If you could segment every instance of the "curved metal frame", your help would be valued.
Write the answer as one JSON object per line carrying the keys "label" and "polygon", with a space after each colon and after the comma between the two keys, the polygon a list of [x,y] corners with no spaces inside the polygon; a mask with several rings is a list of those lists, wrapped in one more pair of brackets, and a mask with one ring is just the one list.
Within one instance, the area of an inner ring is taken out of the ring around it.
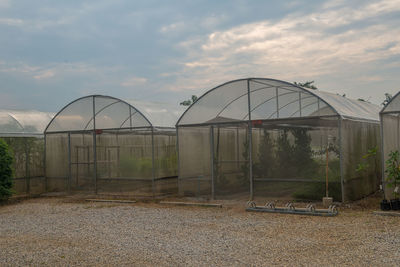
{"label": "curved metal frame", "polygon": [[[136,112],[132,114],[138,113],[143,116],[143,117],[149,124],[150,125],[145,127],[153,127],[153,125],[146,116],[133,106],[127,102],[123,100],[111,96],[103,95],[89,95],[76,99],[65,106],[56,114],[48,124],[45,129],[44,133],[52,133],[47,131],[49,127],[58,116],[61,113],[69,107],[70,105],[83,99],[92,98],[93,98],[93,102],[94,101],[96,97],[102,97],[112,99],[117,101],[111,104],[111,105],[117,103],[123,103],[134,109]],[[54,131],[57,132],[72,132],[86,130],[84,129],[79,129],[81,130],[76,130]],[[131,117],[132,115],[131,113],[130,115],[125,121]],[[88,124],[91,120],[93,120],[93,117],[89,120]],[[98,112],[93,115],[95,116],[100,112]],[[110,105],[107,105],[107,107],[110,106]],[[119,128],[122,129],[126,129],[124,128]],[[129,128],[131,127],[127,127],[127,129]],[[93,129],[96,130],[96,128]]]}
{"label": "curved metal frame", "polygon": [[[258,82],[259,80],[264,81],[269,81],[278,82],[284,84],[281,86],[270,86],[274,88],[290,89],[288,88],[281,88],[284,86],[292,87],[297,88],[304,92],[308,93],[314,96],[318,99],[319,99],[332,109],[333,112],[337,114],[340,118],[343,118],[342,114],[341,114],[330,104],[327,101],[311,91],[297,85],[284,81],[275,79],[265,78],[256,78],[251,78],[238,79],[230,81],[229,81],[211,89],[198,98],[196,102],[191,104],[181,116],[178,120],[176,124],[177,127],[181,126],[180,123],[183,118],[190,109],[194,106],[195,106],[198,101],[206,96],[210,93],[228,84],[229,84],[242,81],[249,81]],[[208,123],[197,123],[206,125]],[[263,84],[267,86],[269,85],[267,84]],[[254,91],[250,91],[250,95],[252,92]],[[247,93],[242,96],[244,96],[249,93]],[[230,102],[229,104],[233,103],[234,102]],[[243,120],[246,121],[248,120]]]}

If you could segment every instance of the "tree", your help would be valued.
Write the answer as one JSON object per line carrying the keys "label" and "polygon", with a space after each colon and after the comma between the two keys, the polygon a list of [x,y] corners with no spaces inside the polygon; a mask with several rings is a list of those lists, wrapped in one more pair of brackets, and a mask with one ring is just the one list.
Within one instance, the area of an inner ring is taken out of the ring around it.
{"label": "tree", "polygon": [[180,105],[187,106],[189,106],[196,102],[198,99],[199,98],[195,95],[193,95],[192,94],[191,99],[187,100],[181,102]]}
{"label": "tree", "polygon": [[13,192],[12,188],[13,184],[12,176],[13,176],[12,166],[13,160],[11,153],[7,144],[3,139],[0,139],[0,200],[4,200],[9,198],[12,194]]}
{"label": "tree", "polygon": [[314,81],[307,81],[303,83],[299,82],[294,82],[295,85],[306,88],[315,90],[319,89],[314,85],[313,86]]}
{"label": "tree", "polygon": [[391,94],[387,93],[385,93],[385,99],[382,103],[383,106],[385,106],[390,102],[393,97]]}

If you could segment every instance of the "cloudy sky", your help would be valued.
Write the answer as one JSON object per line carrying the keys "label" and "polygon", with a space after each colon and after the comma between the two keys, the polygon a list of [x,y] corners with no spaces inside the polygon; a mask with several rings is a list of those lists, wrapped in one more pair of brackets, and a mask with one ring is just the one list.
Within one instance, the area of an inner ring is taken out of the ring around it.
{"label": "cloudy sky", "polygon": [[344,94],[353,98],[363,98],[377,104],[382,102],[385,92],[393,94],[400,90],[400,0],[347,1],[343,0],[322,1],[298,0],[288,1],[236,0],[170,1],[96,0],[91,1],[79,0],[60,1],[46,0],[0,0],[0,109],[35,109],[43,111],[57,111],[71,101],[79,97],[90,94],[106,94],[125,99],[168,102],[175,105],[194,94],[198,95],[226,81],[248,77],[262,77],[301,82],[313,80],[321,90]]}

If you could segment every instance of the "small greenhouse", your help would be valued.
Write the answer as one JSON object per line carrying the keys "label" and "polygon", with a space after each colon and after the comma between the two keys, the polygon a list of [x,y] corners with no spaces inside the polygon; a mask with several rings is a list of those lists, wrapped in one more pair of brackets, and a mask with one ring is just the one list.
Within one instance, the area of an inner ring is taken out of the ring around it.
{"label": "small greenhouse", "polygon": [[100,95],[92,95],[77,99],[63,108],[48,125],[45,131],[46,161],[46,183],[48,191],[91,191],[97,193],[111,193],[150,196],[157,194],[167,194],[177,190],[177,168],[176,133],[174,125],[182,112],[179,106],[173,108],[161,103],[129,102],[112,97]]}
{"label": "small greenhouse", "polygon": [[4,139],[8,144],[12,151],[14,159],[14,189],[17,194],[39,194],[45,191],[44,182],[44,142],[43,133],[45,128],[55,114],[29,110],[25,111],[21,110],[0,110],[0,138]]}
{"label": "small greenhouse", "polygon": [[389,158],[389,155],[391,152],[400,151],[400,92],[393,97],[381,111],[380,113],[382,137],[382,163],[384,167],[382,173],[382,183],[384,186],[385,198],[388,199],[393,198],[393,191],[398,184],[395,185],[394,182],[387,181],[387,175],[384,170],[388,167],[386,162]]}
{"label": "small greenhouse", "polygon": [[[249,78],[227,82],[208,91],[186,110],[177,122],[179,169],[179,177],[178,182],[180,195],[228,198],[250,197],[251,199],[265,197],[311,199],[321,199],[326,193],[326,188],[335,201],[344,201],[358,199],[376,191],[380,185],[381,168],[380,161],[373,157],[362,157],[370,150],[376,149],[380,142],[379,117],[379,107],[365,101],[353,100],[335,94],[303,88],[287,82],[272,79],[258,78]],[[357,169],[358,164],[363,164],[364,168]]]}

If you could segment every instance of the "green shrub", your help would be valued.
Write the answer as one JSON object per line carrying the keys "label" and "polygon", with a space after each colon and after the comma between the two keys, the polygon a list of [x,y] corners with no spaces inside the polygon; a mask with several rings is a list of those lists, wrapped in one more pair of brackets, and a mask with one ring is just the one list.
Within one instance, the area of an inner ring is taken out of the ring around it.
{"label": "green shrub", "polygon": [[0,139],[0,200],[4,200],[9,198],[13,193],[12,186],[13,188],[13,180],[12,178],[13,174],[12,165],[13,159],[12,155],[6,142],[2,139]]}

